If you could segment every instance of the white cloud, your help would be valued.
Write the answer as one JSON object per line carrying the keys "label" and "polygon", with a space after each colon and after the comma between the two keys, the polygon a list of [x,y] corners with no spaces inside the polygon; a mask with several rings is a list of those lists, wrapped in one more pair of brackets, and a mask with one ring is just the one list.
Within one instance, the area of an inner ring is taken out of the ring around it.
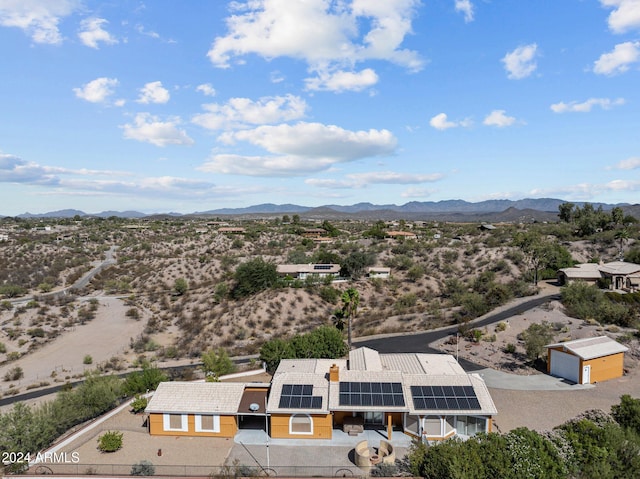
{"label": "white cloud", "polygon": [[390,171],[377,171],[375,172],[359,173],[347,175],[347,178],[353,179],[359,184],[415,184],[438,181],[445,176],[439,173],[427,174],[413,174],[401,173]]}
{"label": "white cloud", "polygon": [[304,116],[307,109],[307,104],[302,98],[292,95],[264,97],[256,101],[246,98],[232,98],[225,104],[210,103],[202,106],[208,112],[195,115],[192,120],[195,124],[211,130],[221,130],[229,128],[269,124],[300,119]]}
{"label": "white cloud", "polygon": [[594,106],[598,106],[603,109],[608,110],[615,106],[623,105],[626,101],[622,98],[620,98],[613,100],[606,98],[591,98],[581,103],[579,103],[574,101],[569,103],[561,102],[553,104],[549,107],[556,113],[575,112],[590,112]]}
{"label": "white cloud", "polygon": [[84,45],[95,49],[99,48],[98,43],[103,42],[107,44],[114,44],[118,42],[112,35],[101,27],[109,23],[107,20],[99,18],[90,18],[82,20],[81,25],[82,30],[78,34],[79,37]]}
{"label": "white cloud", "polygon": [[470,22],[474,20],[474,6],[470,0],[455,0],[455,10],[464,14],[465,22]]}
{"label": "white cloud", "polygon": [[427,174],[413,174],[401,173],[390,171],[376,171],[374,172],[347,174],[343,180],[329,179],[322,179],[312,178],[305,180],[305,184],[317,187],[331,189],[344,189],[363,188],[373,184],[418,184],[438,181],[445,176],[439,173]]}
{"label": "white cloud", "polygon": [[431,118],[429,124],[434,128],[442,131],[447,129],[459,127],[468,127],[472,125],[472,121],[468,118],[460,121],[449,121],[448,116],[444,113],[440,113]]}
{"label": "white cloud", "polygon": [[622,160],[616,164],[614,168],[617,169],[630,170],[635,169],[639,169],[640,167],[640,157],[634,157],[623,160]]}
{"label": "white cloud", "polygon": [[349,131],[336,126],[302,122],[295,125],[262,126],[255,129],[224,133],[219,137],[219,141],[231,145],[241,141],[263,148],[271,154],[264,156],[244,156],[229,154],[217,154],[198,169],[208,172],[257,176],[295,176],[325,170],[335,164],[354,161],[362,158],[391,155],[395,151],[397,144],[396,138],[387,130]]}
{"label": "white cloud", "polygon": [[185,130],[178,127],[181,122],[179,118],[171,118],[167,121],[160,121],[159,118],[148,113],[138,113],[134,120],[134,124],[126,124],[120,127],[124,130],[124,138],[131,139],[143,142],[147,142],[160,147],[164,147],[168,145],[192,145],[194,142],[187,134]]}
{"label": "white cloud", "polygon": [[613,75],[625,72],[629,69],[629,65],[640,61],[640,42],[624,42],[615,46],[613,52],[602,54],[598,60],[594,62],[594,66],[593,70],[596,74]]}
{"label": "white cloud", "polygon": [[113,78],[101,77],[84,84],[81,88],[74,88],[73,90],[77,97],[92,103],[101,103],[106,101],[114,93],[114,89],[119,83],[117,79]]}
{"label": "white cloud", "polygon": [[553,197],[562,197],[571,200],[579,200],[588,201],[600,195],[609,193],[632,192],[640,191],[640,181],[634,180],[613,180],[608,182],[599,184],[587,183],[583,183],[561,187],[545,189],[533,189],[528,196]]}
{"label": "white cloud", "polygon": [[210,83],[205,83],[207,84],[201,84],[196,87],[196,91],[203,93],[206,96],[214,96],[216,95],[216,91]]}
{"label": "white cloud", "polygon": [[232,59],[254,53],[268,59],[283,56],[305,60],[313,71],[323,71],[332,65],[352,65],[357,62],[372,59],[390,61],[414,71],[420,70],[424,64],[416,52],[400,48],[405,36],[411,33],[411,25],[420,0],[373,1],[369,0],[346,0],[331,2],[324,0],[308,0],[304,2],[293,2],[285,0],[255,0],[245,3],[233,2],[232,6],[237,11],[226,19],[229,34],[215,38],[207,57],[219,68],[229,68]]}
{"label": "white cloud", "polygon": [[305,80],[307,90],[322,90],[338,92],[349,91],[360,91],[374,85],[378,82],[378,76],[373,69],[368,68],[358,72],[344,71],[336,71],[331,73],[327,72],[318,72],[318,76],[314,78],[309,78]]}
{"label": "white cloud", "polygon": [[608,24],[610,29],[615,33],[623,33],[631,29],[640,27],[640,0],[600,0],[601,4],[606,7],[611,7],[615,9],[610,14],[608,18]]}
{"label": "white cloud", "polygon": [[154,82],[150,82],[145,84],[143,88],[140,89],[140,96],[136,101],[139,103],[147,104],[151,103],[162,104],[169,102],[170,96],[169,91],[163,87],[161,81],[156,81]]}
{"label": "white cloud", "polygon": [[438,190],[433,189],[416,187],[409,187],[399,195],[404,198],[425,198],[429,197]]}
{"label": "white cloud", "polygon": [[80,0],[3,0],[0,4],[0,26],[21,28],[34,42],[44,44],[59,44],[63,41],[58,26],[60,20],[72,14],[82,6]]}
{"label": "white cloud", "polygon": [[483,121],[483,124],[487,126],[495,126],[500,128],[510,126],[514,124],[516,120],[514,117],[507,116],[505,110],[494,110],[488,115],[487,115]]}
{"label": "white cloud", "polygon": [[501,60],[504,64],[505,69],[508,73],[508,79],[522,79],[528,77],[536,70],[537,66],[535,59],[537,55],[537,44],[533,43],[525,46],[521,46],[506,54]]}

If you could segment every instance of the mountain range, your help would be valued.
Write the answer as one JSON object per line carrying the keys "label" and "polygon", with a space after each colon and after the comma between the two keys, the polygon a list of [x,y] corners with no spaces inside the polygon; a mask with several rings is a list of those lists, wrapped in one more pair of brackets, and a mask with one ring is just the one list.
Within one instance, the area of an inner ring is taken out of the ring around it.
{"label": "mountain range", "polygon": [[[557,220],[558,207],[567,201],[551,198],[507,200],[489,200],[478,202],[469,202],[462,200],[450,200],[422,202],[409,202],[402,205],[386,204],[359,203],[351,205],[327,205],[319,207],[309,207],[292,204],[277,204],[267,203],[241,208],[223,208],[185,214],[175,213],[147,214],[136,211],[105,211],[93,214],[88,214],[78,209],[68,209],[36,214],[28,212],[17,216],[21,218],[40,218],[107,217],[136,218],[196,217],[226,216],[250,218],[289,214],[298,214],[310,219],[346,219],[352,217],[356,219],[395,219],[402,218],[414,220],[425,219],[437,219],[445,221],[552,221]],[[640,205],[593,203],[594,208],[602,207],[605,211],[617,206],[622,208],[626,213],[638,217]],[[579,207],[585,203],[575,202]]]}

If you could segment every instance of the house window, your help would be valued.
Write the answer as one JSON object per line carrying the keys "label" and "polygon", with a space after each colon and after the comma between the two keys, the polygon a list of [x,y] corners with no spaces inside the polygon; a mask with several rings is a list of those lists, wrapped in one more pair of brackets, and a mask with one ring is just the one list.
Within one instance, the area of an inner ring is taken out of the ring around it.
{"label": "house window", "polygon": [[405,418],[405,430],[417,436],[420,435],[419,425],[420,423],[420,418],[419,416],[407,414]]}
{"label": "house window", "polygon": [[430,437],[441,437],[442,435],[441,418],[438,416],[427,416],[423,418],[423,433]]}
{"label": "house window", "polygon": [[456,429],[458,434],[468,436],[472,436],[478,433],[485,432],[487,431],[487,418],[468,416],[458,416],[456,423]]}
{"label": "house window", "polygon": [[165,431],[182,431],[184,432],[188,431],[188,415],[184,414],[163,414],[163,427]]}
{"label": "house window", "polygon": [[309,435],[313,434],[313,421],[311,416],[303,414],[299,414],[290,416],[289,431],[290,434],[304,434]]}
{"label": "house window", "polygon": [[220,416],[216,415],[195,415],[195,432],[207,432],[220,433]]}

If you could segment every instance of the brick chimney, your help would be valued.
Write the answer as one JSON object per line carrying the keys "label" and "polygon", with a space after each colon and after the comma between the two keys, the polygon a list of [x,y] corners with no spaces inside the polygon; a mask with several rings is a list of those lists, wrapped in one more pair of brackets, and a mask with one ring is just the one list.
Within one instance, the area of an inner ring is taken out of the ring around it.
{"label": "brick chimney", "polygon": [[330,367],[329,376],[330,382],[339,382],[339,367],[335,364],[334,364]]}

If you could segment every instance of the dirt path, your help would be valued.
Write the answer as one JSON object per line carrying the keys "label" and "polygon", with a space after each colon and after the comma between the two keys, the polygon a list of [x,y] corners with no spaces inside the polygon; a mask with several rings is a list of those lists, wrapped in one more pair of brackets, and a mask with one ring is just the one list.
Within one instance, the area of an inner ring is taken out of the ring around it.
{"label": "dirt path", "polygon": [[[138,336],[144,329],[145,325],[144,321],[137,321],[125,315],[127,308],[120,299],[105,297],[98,298],[100,304],[95,319],[83,325],[79,325],[33,352],[27,354],[15,361],[0,366],[0,379],[9,370],[16,367],[21,367],[25,375],[21,380],[2,383],[2,392],[6,391],[11,383],[23,393],[25,386],[42,381],[54,384],[55,381],[63,382],[88,370],[95,369],[98,364],[108,360],[114,356],[121,356],[128,347],[129,338]],[[90,355],[94,363],[87,365],[83,364],[84,355]],[[51,376],[55,371],[55,379]]]}

